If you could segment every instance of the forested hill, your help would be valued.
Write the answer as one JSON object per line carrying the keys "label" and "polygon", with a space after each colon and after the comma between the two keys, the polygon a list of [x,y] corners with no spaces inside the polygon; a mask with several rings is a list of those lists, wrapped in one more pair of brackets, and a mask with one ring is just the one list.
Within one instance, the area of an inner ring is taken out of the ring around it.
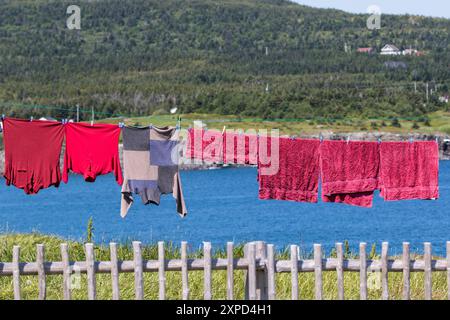
{"label": "forested hill", "polygon": [[[73,116],[73,111],[32,109],[23,106],[37,104],[73,109],[79,103],[85,110],[94,107],[98,115],[136,115],[163,114],[176,105],[182,113],[195,112],[229,114],[270,118],[349,117],[419,117],[432,111],[448,108],[448,104],[441,103],[438,98],[450,89],[450,20],[411,16],[382,16],[381,30],[368,30],[366,26],[367,15],[354,15],[335,10],[316,9],[281,0],[146,0],[76,1],[81,9],[81,30],[68,30],[66,9],[73,1],[13,0],[0,0],[0,104],[2,113],[19,116],[50,114],[57,117]],[[378,51],[389,42],[402,49],[411,47],[426,52],[422,57],[404,56],[387,57],[355,53],[358,47],[376,47]],[[427,81],[431,90],[427,100],[424,88]]]}

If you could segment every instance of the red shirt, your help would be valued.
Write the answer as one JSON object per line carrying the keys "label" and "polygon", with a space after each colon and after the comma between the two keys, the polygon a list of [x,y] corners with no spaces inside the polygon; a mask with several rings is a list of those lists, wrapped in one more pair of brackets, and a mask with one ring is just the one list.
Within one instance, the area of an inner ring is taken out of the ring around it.
{"label": "red shirt", "polygon": [[104,124],[96,124],[92,125],[84,123],[69,123],[65,125],[66,139],[66,147],[64,159],[63,181],[67,183],[69,170],[84,176],[86,182],[94,182],[97,176],[114,172],[115,177],[118,184],[122,185],[123,179],[118,149],[119,138],[121,130],[118,125]]}
{"label": "red shirt", "polygon": [[4,175],[7,185],[12,185],[24,190],[26,194],[37,194],[39,190],[53,186],[58,187],[61,181],[60,162],[60,156],[62,144],[64,136],[64,127],[61,123],[54,121],[26,120],[7,118],[4,121],[5,170]]}

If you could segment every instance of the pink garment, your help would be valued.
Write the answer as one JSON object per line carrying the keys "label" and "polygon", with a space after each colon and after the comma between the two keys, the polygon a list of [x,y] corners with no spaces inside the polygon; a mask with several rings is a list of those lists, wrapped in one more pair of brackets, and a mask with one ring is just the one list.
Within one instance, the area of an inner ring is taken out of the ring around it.
{"label": "pink garment", "polygon": [[[265,175],[261,174],[261,167],[268,166],[268,162],[263,160],[261,150],[259,150],[260,157],[258,159],[259,199],[267,199],[285,200],[301,202],[317,202],[318,198],[319,170],[319,151],[320,141],[316,140],[307,140],[284,138],[279,138],[279,157],[271,160],[272,161],[278,162],[278,171],[273,175]],[[270,149],[274,138],[259,137],[260,147],[265,144],[265,139],[267,139],[268,158],[271,159]]]}
{"label": "pink garment", "polygon": [[223,163],[240,164],[249,164],[254,165],[258,164],[258,136],[255,134],[243,134],[231,132],[225,132],[223,140]]}
{"label": "pink garment", "polygon": [[188,131],[188,135],[186,153],[186,157],[190,159],[203,160],[203,130],[190,128]]}
{"label": "pink garment", "polygon": [[198,160],[210,163],[217,163],[222,162],[222,149],[223,137],[221,132],[214,130],[192,129],[192,128],[188,131],[187,148],[186,147],[187,152],[186,157],[192,159]]}
{"label": "pink garment", "polygon": [[374,192],[378,187],[378,178],[380,158],[379,157],[379,143],[375,142],[355,141],[323,141],[320,148],[321,158],[322,194],[322,201],[329,202],[343,203],[356,206],[367,207],[371,207],[373,202],[373,196]]}
{"label": "pink garment", "polygon": [[423,200],[439,198],[439,183],[438,179],[439,171],[439,157],[438,144],[433,141],[422,141],[418,142],[382,142],[380,148],[381,159],[380,170],[380,178],[381,196],[387,201],[400,200],[423,199]]}
{"label": "pink garment", "polygon": [[202,153],[203,161],[209,163],[222,163],[223,159],[223,154],[222,156],[223,148],[223,137],[222,133],[216,130],[208,130],[204,131],[203,138],[203,148]]}

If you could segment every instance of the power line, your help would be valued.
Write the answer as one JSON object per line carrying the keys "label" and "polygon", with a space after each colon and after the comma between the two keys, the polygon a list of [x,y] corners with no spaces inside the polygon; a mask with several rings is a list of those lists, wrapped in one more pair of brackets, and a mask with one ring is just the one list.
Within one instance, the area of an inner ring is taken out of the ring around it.
{"label": "power line", "polygon": [[[52,106],[32,104],[10,103],[0,102],[0,108],[13,108],[17,107],[19,108],[40,109],[44,109],[61,111],[72,112],[76,112],[77,114],[82,113],[88,114],[92,114],[93,110],[92,108],[91,110],[85,109],[81,109],[78,105],[73,108],[64,107],[58,106]],[[103,115],[111,117],[124,117],[123,115],[114,113],[104,112],[94,112],[97,114]]]}

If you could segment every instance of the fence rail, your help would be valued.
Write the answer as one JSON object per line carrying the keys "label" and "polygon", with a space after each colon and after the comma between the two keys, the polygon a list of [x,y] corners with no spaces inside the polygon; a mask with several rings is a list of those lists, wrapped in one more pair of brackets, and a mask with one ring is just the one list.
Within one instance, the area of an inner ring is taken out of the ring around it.
{"label": "fence rail", "polygon": [[344,272],[360,272],[360,300],[366,300],[368,295],[368,272],[381,272],[381,298],[385,300],[389,299],[388,272],[403,272],[403,282],[402,300],[410,300],[410,272],[424,272],[424,296],[427,301],[432,299],[432,271],[447,272],[448,299],[450,299],[450,241],[446,243],[446,259],[433,259],[431,243],[424,243],[424,255],[422,260],[411,260],[409,243],[403,243],[402,259],[389,259],[388,254],[389,244],[383,241],[380,260],[367,260],[365,243],[359,243],[359,259],[344,259],[343,243],[336,243],[336,258],[323,258],[321,244],[315,244],[313,259],[298,260],[298,246],[290,245],[290,260],[275,260],[275,246],[259,241],[246,244],[244,248],[244,258],[233,258],[234,245],[230,241],[227,245],[227,258],[212,258],[210,242],[204,242],[202,259],[187,259],[187,242],[181,242],[181,259],[164,259],[164,242],[158,242],[158,260],[143,260],[141,243],[136,241],[133,244],[133,260],[119,261],[116,243],[110,243],[110,261],[95,261],[93,243],[85,244],[85,261],[69,261],[68,244],[61,244],[61,261],[45,262],[45,245],[37,244],[36,262],[20,262],[20,246],[13,246],[12,262],[0,262],[0,276],[12,276],[14,299],[21,300],[20,275],[38,275],[39,299],[46,299],[46,275],[63,275],[63,295],[66,300],[71,299],[71,276],[75,271],[87,275],[88,300],[96,300],[96,274],[111,273],[112,293],[112,300],[120,299],[119,273],[134,273],[135,291],[135,298],[139,300],[144,299],[144,272],[158,272],[159,299],[166,300],[166,272],[181,271],[182,291],[182,300],[188,300],[190,296],[189,283],[189,271],[204,271],[204,300],[212,300],[212,270],[227,270],[227,299],[234,300],[234,270],[246,270],[245,298],[252,300],[276,300],[276,273],[291,273],[291,284],[292,300],[298,300],[298,273],[305,272],[314,273],[314,291],[316,300],[323,300],[323,271],[336,271],[338,300],[343,300],[345,296],[344,287]]}

